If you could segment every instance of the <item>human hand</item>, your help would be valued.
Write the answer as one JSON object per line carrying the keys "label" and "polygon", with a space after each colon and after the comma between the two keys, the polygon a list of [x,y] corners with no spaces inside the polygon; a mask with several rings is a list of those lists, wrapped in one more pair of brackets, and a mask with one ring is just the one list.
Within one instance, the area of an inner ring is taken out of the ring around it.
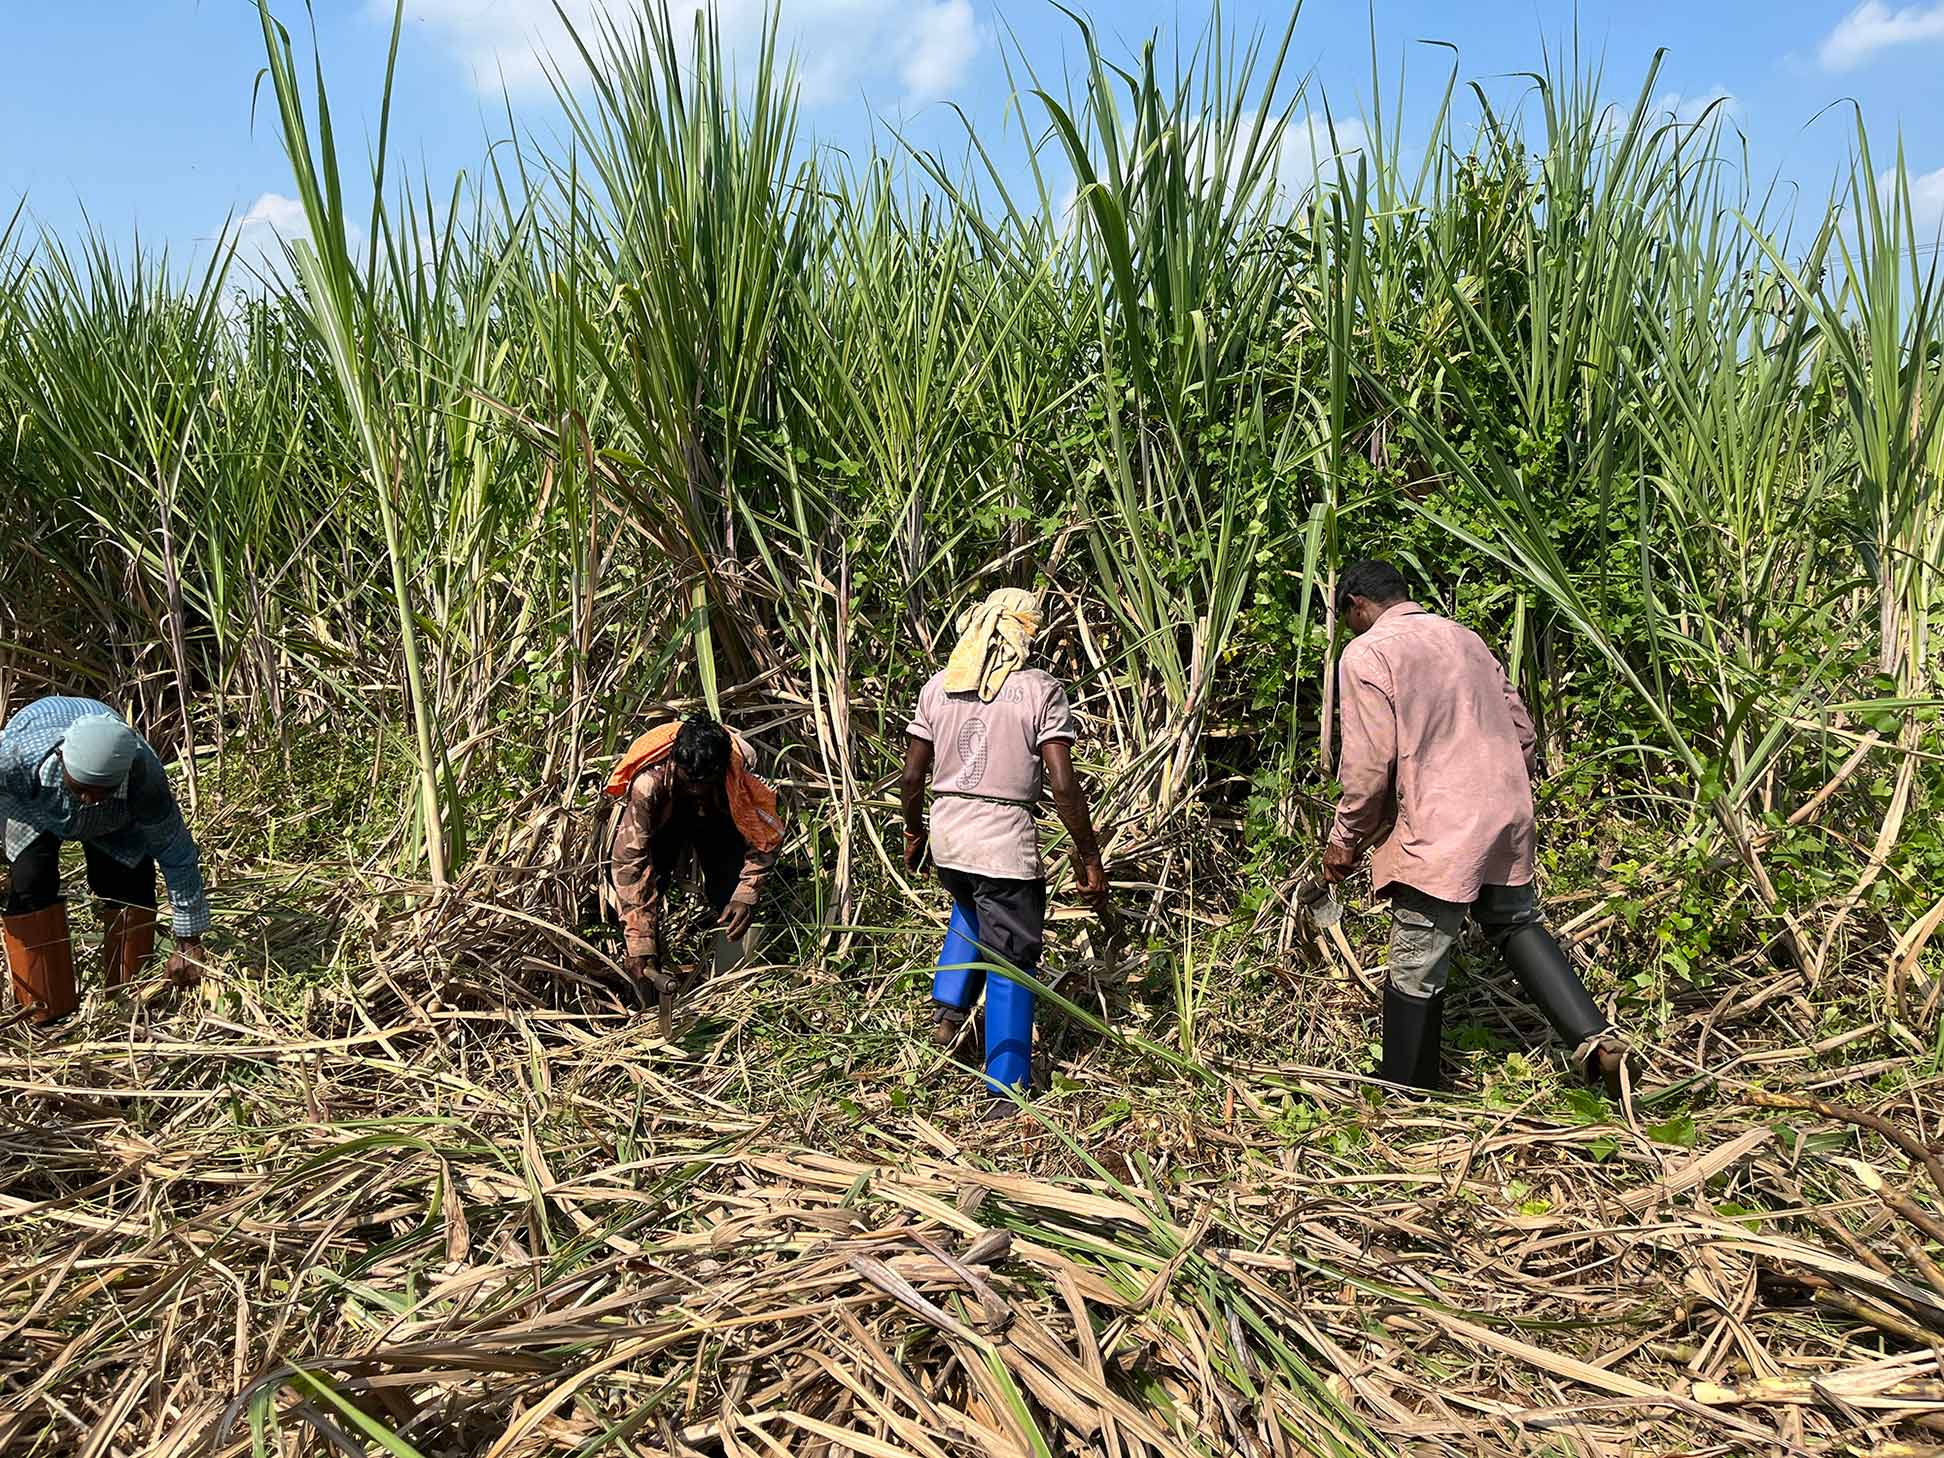
{"label": "human hand", "polygon": [[755,903],[750,901],[732,900],[725,909],[717,923],[726,938],[732,941],[740,941],[753,925]]}
{"label": "human hand", "polygon": [[903,859],[907,871],[915,875],[921,873],[925,868],[929,858],[928,837],[922,833],[917,833],[907,830],[904,836],[904,846]]}
{"label": "human hand", "polygon": [[655,980],[659,972],[659,955],[652,953],[647,954],[629,954],[622,957],[621,966],[624,975],[632,983],[638,985]]}
{"label": "human hand", "polygon": [[205,955],[200,937],[185,937],[176,939],[175,949],[165,968],[165,975],[175,987],[186,989],[198,985],[201,980],[203,963]]}
{"label": "human hand", "polygon": [[1094,903],[1097,911],[1105,906],[1108,890],[1108,884],[1104,866],[1098,852],[1085,856],[1076,850],[1074,854],[1074,863],[1076,875],[1076,894]]}
{"label": "human hand", "polygon": [[1333,886],[1341,883],[1349,877],[1357,867],[1359,857],[1355,852],[1331,842],[1325,849],[1322,861],[1321,878],[1325,883]]}

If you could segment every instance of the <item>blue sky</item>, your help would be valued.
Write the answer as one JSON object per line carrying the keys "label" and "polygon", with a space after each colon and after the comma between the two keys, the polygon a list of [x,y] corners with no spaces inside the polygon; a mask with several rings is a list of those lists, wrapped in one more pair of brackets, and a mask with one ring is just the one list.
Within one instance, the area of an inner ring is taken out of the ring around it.
{"label": "blue sky", "polygon": [[[1655,90],[1658,104],[1681,113],[1724,95],[1761,177],[1777,171],[1819,201],[1854,143],[1848,113],[1816,114],[1844,97],[1861,103],[1882,166],[1901,132],[1925,228],[1944,218],[1944,114],[1936,78],[1944,69],[1944,1],[1715,0],[1711,3],[1450,4],[1311,1],[1298,22],[1294,54],[1340,118],[1359,114],[1369,90],[1372,25],[1386,93],[1405,67],[1405,137],[1435,102],[1449,58],[1420,40],[1456,43],[1464,78],[1481,78],[1500,97],[1517,91],[1510,73],[1538,67],[1544,38],[1557,43],[1577,29],[1584,51],[1603,55],[1614,97],[1631,101],[1658,46],[1670,52]],[[0,0],[0,205],[25,197],[37,221],[69,234],[86,218],[115,241],[139,232],[182,253],[206,246],[230,216],[261,229],[290,224],[292,191],[266,100],[252,120],[252,92],[262,63],[261,36],[250,0]],[[962,136],[951,102],[985,128],[998,127],[1007,89],[1000,53],[1013,39],[1045,73],[1076,50],[1072,24],[1045,0],[783,0],[783,28],[795,39],[808,85],[807,125],[820,139],[856,149],[877,119],[892,119],[925,144],[957,147]],[[538,55],[560,38],[551,0],[407,0],[393,155],[441,181],[478,165],[488,140],[505,134],[505,88],[522,120],[545,128],[553,115]],[[314,0],[318,40],[346,139],[364,137],[382,75],[392,0]],[[1200,29],[1206,7],[1124,0],[1089,6],[1103,31],[1133,46],[1152,30]],[[1282,31],[1288,6],[1237,0],[1222,9],[1231,29]],[[761,0],[722,0],[724,31],[746,43],[760,25]],[[304,26],[302,0],[282,0],[272,8],[295,28]],[[632,0],[566,0],[575,15]]]}

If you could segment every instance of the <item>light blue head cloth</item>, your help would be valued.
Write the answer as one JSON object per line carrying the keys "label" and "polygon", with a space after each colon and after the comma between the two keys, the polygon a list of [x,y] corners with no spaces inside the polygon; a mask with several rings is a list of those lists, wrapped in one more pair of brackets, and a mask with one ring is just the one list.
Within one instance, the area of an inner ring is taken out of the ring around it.
{"label": "light blue head cloth", "polygon": [[75,783],[92,788],[111,789],[120,787],[126,780],[141,743],[134,730],[119,719],[107,715],[97,714],[77,719],[66,731],[61,744],[62,759],[67,774]]}

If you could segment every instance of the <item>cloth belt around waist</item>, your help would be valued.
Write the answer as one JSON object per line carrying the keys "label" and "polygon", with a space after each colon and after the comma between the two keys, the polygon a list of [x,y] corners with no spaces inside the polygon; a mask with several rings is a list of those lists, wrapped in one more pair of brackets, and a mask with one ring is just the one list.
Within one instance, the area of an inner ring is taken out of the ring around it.
{"label": "cloth belt around waist", "polygon": [[934,789],[932,793],[934,798],[962,798],[996,804],[1017,806],[1031,810],[1037,807],[1037,800],[1028,800],[990,795],[965,790],[947,789]]}

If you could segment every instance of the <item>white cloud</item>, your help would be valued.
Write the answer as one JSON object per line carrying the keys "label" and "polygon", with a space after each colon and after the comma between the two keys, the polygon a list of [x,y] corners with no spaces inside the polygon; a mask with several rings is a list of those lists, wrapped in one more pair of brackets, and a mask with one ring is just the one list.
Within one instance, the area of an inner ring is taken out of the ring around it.
{"label": "white cloud", "polygon": [[[970,0],[783,0],[781,33],[786,46],[794,46],[806,100],[814,104],[882,79],[902,86],[905,100],[920,101],[943,95],[959,85],[986,39]],[[583,77],[585,65],[552,0],[406,0],[406,19],[454,53],[480,91],[495,96],[503,85],[515,95],[545,94],[549,87],[549,62],[571,83]],[[765,21],[763,0],[717,0],[714,7],[726,49],[749,54],[761,41]],[[603,17],[630,26],[639,0],[562,0],[568,22],[597,53]],[[681,45],[704,0],[673,0],[669,12]],[[391,0],[367,0],[367,13],[380,23],[390,23]]]}
{"label": "white cloud", "polygon": [[300,200],[273,192],[263,192],[235,225],[236,252],[239,260],[247,269],[268,269],[281,275],[286,256],[284,250],[286,243],[311,237],[308,220]]}
{"label": "white cloud", "polygon": [[1724,87],[1718,85],[1703,94],[1689,96],[1673,91],[1664,92],[1651,103],[1651,110],[1686,125],[1693,125],[1704,121],[1739,119],[1745,112],[1738,98]]}
{"label": "white cloud", "polygon": [[900,74],[908,93],[917,99],[943,95],[960,84],[979,48],[980,38],[970,0],[942,0],[928,5],[910,19],[906,53]]}
{"label": "white cloud", "polygon": [[[285,244],[314,236],[300,200],[271,191],[260,194],[239,220],[233,222],[237,262],[247,272],[288,278]],[[368,236],[361,227],[347,219],[345,243],[355,262]]]}
{"label": "white cloud", "polygon": [[1338,119],[1333,124],[1322,114],[1308,112],[1290,119],[1280,139],[1275,169],[1278,194],[1296,201],[1320,185],[1327,187],[1338,181],[1340,160],[1345,175],[1354,177],[1358,154],[1370,150],[1371,140],[1365,124],[1353,118]]}
{"label": "white cloud", "polygon": [[[514,94],[544,92],[548,85],[546,60],[550,57],[571,77],[583,71],[575,45],[552,0],[406,0],[405,15],[408,26],[421,27],[453,52],[479,91],[496,94],[502,83]],[[568,19],[590,47],[598,47],[599,18],[624,19],[631,7],[625,0],[563,0]],[[375,22],[390,24],[393,6],[385,0],[367,0],[367,13]],[[678,24],[694,13],[693,5],[678,6]]]}
{"label": "white cloud", "polygon": [[1944,166],[1934,171],[1910,179],[1910,188],[1913,212],[1919,227],[1936,231],[1944,222]]}
{"label": "white cloud", "polygon": [[[1650,135],[1671,122],[1690,127],[1703,123],[1739,121],[1746,116],[1745,109],[1739,98],[1722,86],[1718,85],[1705,92],[1690,96],[1670,89],[1650,100],[1643,120],[1643,134]],[[1633,104],[1610,103],[1601,111],[1596,132],[1602,140],[1617,140],[1626,130],[1633,117]]]}
{"label": "white cloud", "polygon": [[[1345,174],[1354,179],[1359,154],[1370,150],[1371,138],[1365,124],[1353,118],[1339,118],[1333,124],[1321,113],[1305,112],[1287,117],[1275,139],[1274,153],[1265,160],[1266,175],[1257,187],[1280,207],[1294,207],[1319,187],[1329,188],[1338,182],[1340,161]],[[1261,115],[1254,109],[1244,109],[1237,118],[1233,148],[1225,158],[1229,174],[1224,183],[1231,191],[1240,185],[1245,146]],[[1222,159],[1209,154],[1203,160],[1204,176],[1211,182]]]}
{"label": "white cloud", "polygon": [[258,230],[259,236],[272,234],[285,239],[309,236],[309,226],[300,200],[267,191],[260,195],[247,211],[239,224],[239,230],[245,233]]}
{"label": "white cloud", "polygon": [[232,215],[225,241],[234,238],[234,263],[228,279],[233,287],[226,308],[232,307],[237,290],[254,297],[268,279],[287,280],[285,243],[310,236],[308,221],[299,200],[273,192],[263,192],[238,219]]}
{"label": "white cloud", "polygon": [[[1304,113],[1287,118],[1257,184],[1252,206],[1266,202],[1273,213],[1286,218],[1306,203],[1317,188],[1333,188],[1339,181],[1339,158],[1346,174],[1354,181],[1359,154],[1370,152],[1373,143],[1367,127],[1355,118],[1339,118],[1332,127],[1321,113]],[[1189,164],[1201,166],[1203,181],[1232,194],[1240,185],[1244,159],[1242,152],[1260,114],[1247,108],[1237,118],[1233,149],[1224,157],[1214,156],[1213,136],[1208,152],[1196,151],[1197,136],[1191,131],[1186,142]],[[1060,165],[1061,185],[1049,186],[1051,220],[1060,239],[1068,240],[1079,238],[1087,211],[1076,179]],[[1219,170],[1225,161],[1228,175],[1220,178]]]}
{"label": "white cloud", "polygon": [[1838,71],[1854,69],[1888,48],[1916,43],[1944,41],[1944,3],[1909,6],[1892,11],[1879,0],[1866,0],[1841,19],[1820,44],[1818,55],[1825,69]]}
{"label": "white cloud", "polygon": [[1087,219],[1088,205],[1081,200],[1078,178],[1066,172],[1063,186],[1049,187],[1052,208],[1051,221],[1055,237],[1061,247],[1077,246],[1088,234]]}
{"label": "white cloud", "polygon": [[[1937,237],[1944,228],[1944,166],[1930,173],[1910,176],[1908,180],[1913,225],[1920,243],[1926,243]],[[1878,180],[1887,211],[1897,178],[1894,169],[1883,172]]]}

